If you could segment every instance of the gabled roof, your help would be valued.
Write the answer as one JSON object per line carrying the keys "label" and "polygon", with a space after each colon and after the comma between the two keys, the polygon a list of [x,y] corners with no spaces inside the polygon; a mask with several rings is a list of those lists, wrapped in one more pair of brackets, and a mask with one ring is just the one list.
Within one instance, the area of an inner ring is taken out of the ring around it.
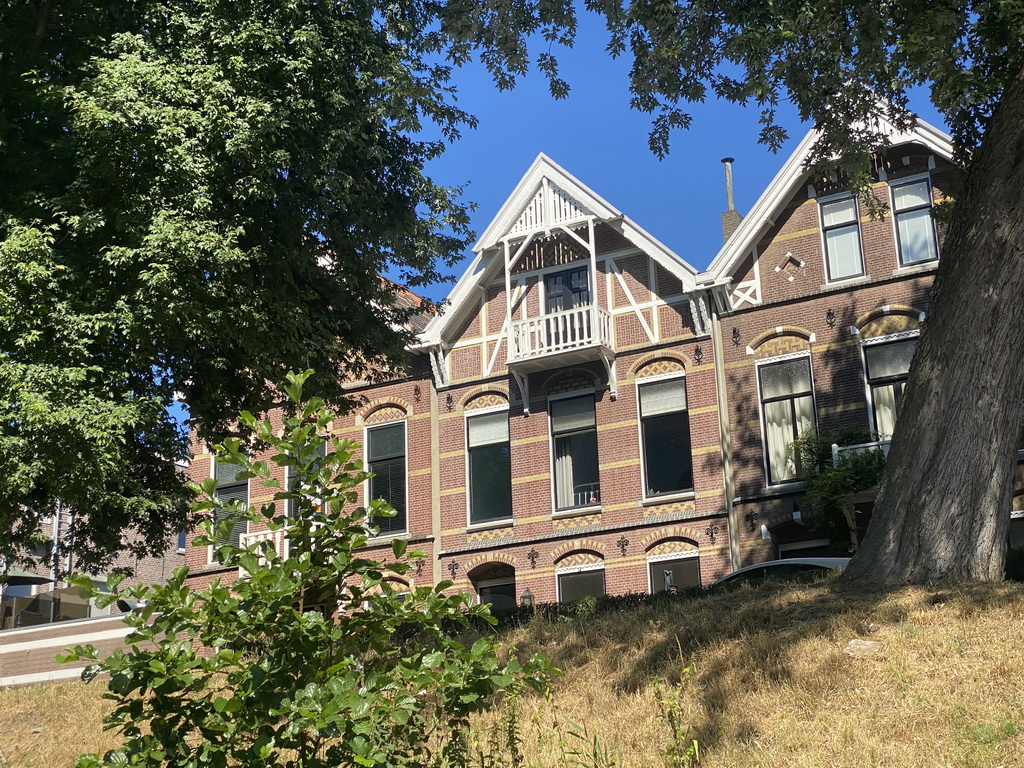
{"label": "gabled roof", "polygon": [[[700,277],[702,284],[720,283],[727,280],[756,245],[766,225],[771,225],[799,188],[805,183],[809,173],[808,161],[821,133],[813,128],[806,135],[705,271]],[[879,117],[880,129],[889,136],[889,147],[911,143],[923,145],[932,152],[948,161],[952,161],[953,147],[949,136],[919,118],[914,128],[908,131],[897,130],[888,120]]]}
{"label": "gabled roof", "polygon": [[460,320],[469,303],[469,299],[499,273],[504,265],[502,244],[522,241],[532,233],[586,225],[589,219],[608,225],[682,281],[685,290],[696,289],[697,271],[638,225],[548,157],[541,152],[534,161],[473,247],[475,257],[448,296],[448,307],[428,324],[421,337],[424,344],[437,344],[449,328]]}

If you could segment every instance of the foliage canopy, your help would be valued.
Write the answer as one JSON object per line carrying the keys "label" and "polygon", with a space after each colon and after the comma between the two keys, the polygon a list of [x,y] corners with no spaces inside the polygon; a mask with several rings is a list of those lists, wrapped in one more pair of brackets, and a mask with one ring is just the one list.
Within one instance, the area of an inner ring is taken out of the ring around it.
{"label": "foliage canopy", "polygon": [[[211,440],[226,436],[238,411],[264,412],[281,397],[272,386],[291,368],[319,371],[310,385],[336,408],[347,402],[340,383],[347,378],[371,378],[402,359],[410,320],[425,309],[383,274],[408,287],[435,281],[467,244],[467,219],[457,190],[436,185],[423,170],[471,118],[455,106],[447,85],[449,68],[432,57],[438,41],[423,33],[436,11],[431,4],[228,0],[20,0],[0,4],[0,325],[0,556],[15,557],[33,542],[40,517],[61,504],[80,513],[75,520],[76,567],[102,566],[125,536],[138,552],[157,550],[182,527],[188,499],[172,461],[187,457],[187,438],[166,412],[176,392],[188,403],[193,427]],[[423,139],[424,123],[437,124],[439,140]]]}

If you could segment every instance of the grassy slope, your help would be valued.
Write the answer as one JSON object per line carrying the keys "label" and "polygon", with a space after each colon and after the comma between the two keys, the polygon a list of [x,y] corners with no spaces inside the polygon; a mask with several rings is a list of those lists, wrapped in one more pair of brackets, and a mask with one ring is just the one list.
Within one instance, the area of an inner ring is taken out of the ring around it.
{"label": "grassy slope", "polygon": [[[584,725],[621,757],[621,766],[660,766],[670,733],[658,701],[679,694],[701,748],[704,768],[855,767],[1024,766],[1024,584],[968,585],[865,595],[842,591],[827,582],[806,586],[774,586],[566,623],[538,621],[509,637],[521,652],[541,651],[566,672],[558,682],[553,705],[537,698],[525,701],[522,710],[527,764],[539,766],[558,765],[558,741],[576,742],[551,728],[563,716]],[[0,765],[52,768],[71,764],[80,751],[101,750],[112,742],[99,729],[101,685],[66,684],[0,692]],[[873,640],[881,644],[876,654],[855,659],[843,652],[851,639]],[[678,687],[681,669],[692,661],[698,670]],[[669,679],[669,685],[653,682],[655,676]]]}

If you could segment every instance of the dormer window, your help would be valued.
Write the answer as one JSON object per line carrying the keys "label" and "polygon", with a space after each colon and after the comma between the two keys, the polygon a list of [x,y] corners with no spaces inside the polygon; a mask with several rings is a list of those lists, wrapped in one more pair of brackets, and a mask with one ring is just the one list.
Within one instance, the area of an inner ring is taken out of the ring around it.
{"label": "dormer window", "polygon": [[827,273],[828,281],[835,281],[864,275],[864,269],[858,218],[858,206],[856,198],[852,196],[845,196],[839,199],[820,203]]}
{"label": "dormer window", "polygon": [[900,264],[904,266],[932,261],[938,258],[937,244],[934,223],[931,216],[932,198],[929,179],[925,178],[892,186],[893,204]]}

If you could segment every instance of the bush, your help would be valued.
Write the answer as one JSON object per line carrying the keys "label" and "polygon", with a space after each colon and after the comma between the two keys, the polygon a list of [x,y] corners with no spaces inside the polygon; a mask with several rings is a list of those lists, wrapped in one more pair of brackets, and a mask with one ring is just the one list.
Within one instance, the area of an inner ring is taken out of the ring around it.
{"label": "bush", "polygon": [[[111,594],[92,593],[101,607],[122,596],[144,605],[124,618],[132,628],[125,649],[86,669],[86,680],[102,672],[109,674],[107,697],[115,702],[105,726],[123,732],[125,744],[101,758],[90,754],[79,759],[79,768],[106,766],[414,766],[462,765],[466,762],[469,718],[504,692],[544,687],[552,669],[541,657],[499,664],[493,639],[485,636],[467,647],[445,629],[493,623],[486,606],[471,606],[464,595],[444,595],[451,582],[416,589],[401,597],[387,579],[406,575],[422,551],[407,552],[404,540],[392,543],[393,562],[384,564],[364,556],[369,517],[395,514],[380,500],[353,510],[356,487],[367,479],[350,440],[334,441],[324,456],[323,443],[333,416],[316,398],[301,406],[302,386],[308,373],[289,376],[284,388],[300,415],[285,419],[283,436],[276,436],[270,422],[244,413],[240,422],[274,453],[269,462],[248,459],[237,439],[215,447],[218,461],[240,467],[239,477],[260,479],[276,501],[288,500],[294,509],[290,518],[276,514],[272,501],[258,508],[219,499],[214,479],[195,487],[203,496],[193,511],[209,516],[195,544],[212,546],[214,560],[225,567],[244,569],[248,575],[229,584],[219,579],[200,592],[186,586],[187,568],[177,568],[167,584],[116,592],[117,579],[111,579]],[[243,548],[229,543],[233,527],[242,519],[285,533],[291,546],[285,557],[268,542]],[[289,489],[270,479],[271,464],[290,468],[294,481]],[[71,649],[66,660],[97,659],[94,647]]]}

